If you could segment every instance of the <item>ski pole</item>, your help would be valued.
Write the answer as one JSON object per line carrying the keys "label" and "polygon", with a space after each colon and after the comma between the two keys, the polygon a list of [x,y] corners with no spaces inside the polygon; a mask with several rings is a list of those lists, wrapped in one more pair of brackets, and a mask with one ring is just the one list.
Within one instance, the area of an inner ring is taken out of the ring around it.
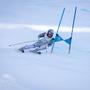
{"label": "ski pole", "polygon": [[[71,36],[71,40],[72,42],[73,31],[75,23],[76,14],[77,10],[77,7],[75,7],[74,15],[73,20],[72,27]],[[71,43],[70,42],[69,49],[68,53],[70,54],[71,47]]]}
{"label": "ski pole", "polygon": [[[65,10],[65,9],[64,7],[62,13],[59,23],[56,34],[58,34],[58,33],[62,20]],[[51,49],[51,53],[52,53],[55,45],[55,42],[54,42]],[[55,37],[56,37],[56,36],[55,35]]]}
{"label": "ski pole", "polygon": [[14,46],[26,43],[38,41],[36,40],[32,40],[34,41],[29,41],[16,43],[8,45],[8,46],[12,47],[10,46]]}

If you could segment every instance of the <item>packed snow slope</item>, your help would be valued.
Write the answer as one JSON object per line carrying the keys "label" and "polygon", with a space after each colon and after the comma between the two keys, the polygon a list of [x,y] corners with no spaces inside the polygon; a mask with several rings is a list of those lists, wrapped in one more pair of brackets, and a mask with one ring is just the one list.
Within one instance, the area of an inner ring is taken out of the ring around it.
{"label": "packed snow slope", "polygon": [[[90,0],[0,0],[0,90],[90,90]],[[29,41],[36,40],[37,40],[37,35],[42,32],[49,29],[49,28],[53,28],[56,32],[63,8],[65,7],[65,12],[61,25],[59,34],[65,39],[66,38],[70,37],[70,32],[63,32],[63,28],[64,29],[66,29],[64,31],[71,31],[71,28],[75,6],[77,6],[77,12],[76,16],[75,27],[72,41],[71,52],[72,53],[68,54],[68,45],[64,42],[59,42],[55,44],[54,52],[51,54],[50,52],[51,48],[48,49],[47,54],[44,50],[41,55],[39,55],[31,53],[19,53],[17,49],[24,45],[33,43],[34,42],[29,43],[25,43],[23,44],[10,47],[9,45],[12,44]]]}
{"label": "packed snow slope", "polygon": [[[37,40],[37,35],[42,32],[40,31],[35,31],[31,29],[25,28],[17,29],[10,30],[12,29],[6,29],[0,30],[0,90],[90,90],[90,33],[74,33],[73,36],[71,52],[71,54],[68,54],[68,46],[66,43],[62,42],[56,43],[55,46],[54,51],[51,55],[50,51],[50,47],[47,53],[45,52],[47,51],[43,51],[41,55],[39,55],[31,53],[21,53],[17,51],[18,48],[26,44],[9,47],[8,45],[15,43],[23,42],[28,41]],[[65,33],[60,34],[64,37],[63,38],[69,37],[69,34],[65,32]]]}

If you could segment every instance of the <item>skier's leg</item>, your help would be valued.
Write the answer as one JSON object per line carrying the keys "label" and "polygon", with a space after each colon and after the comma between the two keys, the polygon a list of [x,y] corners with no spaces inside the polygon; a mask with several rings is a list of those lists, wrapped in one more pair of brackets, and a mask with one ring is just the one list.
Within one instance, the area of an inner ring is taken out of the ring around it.
{"label": "skier's leg", "polygon": [[26,51],[31,51],[36,52],[40,50],[46,49],[46,42],[43,42],[43,40],[40,40],[31,45],[27,45],[23,47],[22,46],[19,50],[23,52]]}
{"label": "skier's leg", "polygon": [[34,48],[40,47],[41,45],[41,41],[40,40],[36,42],[31,45],[26,45],[23,47],[22,47],[18,49],[22,52],[34,49],[35,50]]}
{"label": "skier's leg", "polygon": [[32,45],[25,45],[25,46],[18,49],[22,52],[23,52],[29,49],[34,48],[34,46]]}
{"label": "skier's leg", "polygon": [[42,45],[44,46],[37,47],[32,50],[30,50],[28,51],[35,53],[39,53],[37,52],[41,53],[41,51],[46,49],[46,45]]}

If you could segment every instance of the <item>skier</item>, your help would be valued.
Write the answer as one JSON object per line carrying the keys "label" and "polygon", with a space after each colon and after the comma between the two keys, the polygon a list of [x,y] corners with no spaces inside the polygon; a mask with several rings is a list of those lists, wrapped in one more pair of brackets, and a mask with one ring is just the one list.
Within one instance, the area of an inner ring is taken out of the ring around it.
{"label": "skier", "polygon": [[54,37],[53,39],[54,31],[53,29],[50,29],[46,32],[44,32],[38,35],[38,41],[31,45],[27,45],[19,49],[21,52],[28,51],[29,49],[30,52],[37,53],[39,52],[41,55],[41,52],[39,51],[44,50],[46,49],[47,51],[47,48],[51,46],[53,43]]}

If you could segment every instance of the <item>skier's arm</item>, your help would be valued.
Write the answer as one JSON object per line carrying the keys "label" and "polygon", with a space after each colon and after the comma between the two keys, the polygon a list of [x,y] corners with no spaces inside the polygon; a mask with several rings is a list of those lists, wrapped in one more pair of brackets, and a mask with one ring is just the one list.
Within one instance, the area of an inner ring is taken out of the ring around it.
{"label": "skier's arm", "polygon": [[38,35],[39,38],[44,37],[46,33],[45,32]]}
{"label": "skier's arm", "polygon": [[38,35],[38,39],[39,39],[45,36],[46,32],[45,32],[43,33],[42,33]]}

